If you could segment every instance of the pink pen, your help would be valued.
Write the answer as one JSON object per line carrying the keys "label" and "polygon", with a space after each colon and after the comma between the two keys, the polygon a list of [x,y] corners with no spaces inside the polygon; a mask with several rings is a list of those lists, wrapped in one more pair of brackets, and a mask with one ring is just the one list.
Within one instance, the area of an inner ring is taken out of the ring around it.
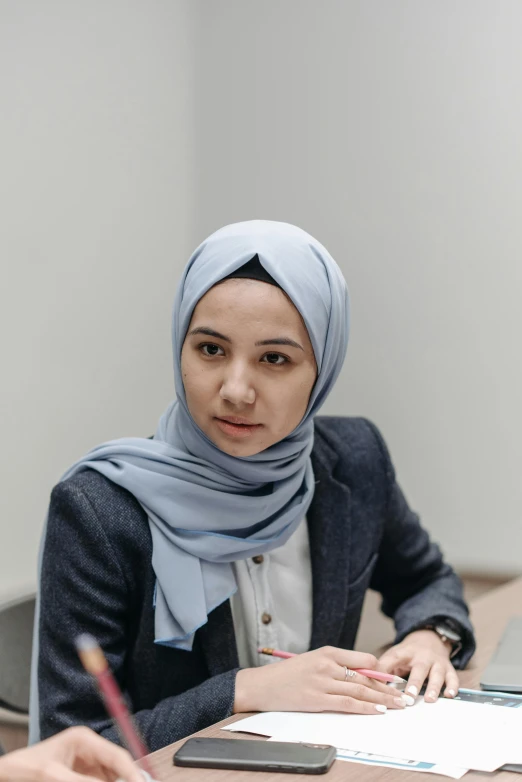
{"label": "pink pen", "polygon": [[[405,684],[406,680],[398,676],[373,670],[361,668],[354,669],[357,673],[373,679],[388,683],[401,684]],[[286,659],[296,656],[294,653],[284,651],[266,647],[257,649],[259,653]]]}

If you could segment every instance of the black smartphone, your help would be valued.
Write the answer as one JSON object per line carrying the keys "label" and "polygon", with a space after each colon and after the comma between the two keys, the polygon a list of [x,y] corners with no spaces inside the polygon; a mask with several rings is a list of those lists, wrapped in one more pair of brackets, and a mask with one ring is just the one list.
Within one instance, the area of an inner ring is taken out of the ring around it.
{"label": "black smartphone", "polygon": [[270,741],[216,738],[196,738],[189,738],[174,755],[173,761],[176,766],[233,769],[255,771],[275,771],[280,772],[318,774],[326,773],[335,759],[336,750],[333,746]]}

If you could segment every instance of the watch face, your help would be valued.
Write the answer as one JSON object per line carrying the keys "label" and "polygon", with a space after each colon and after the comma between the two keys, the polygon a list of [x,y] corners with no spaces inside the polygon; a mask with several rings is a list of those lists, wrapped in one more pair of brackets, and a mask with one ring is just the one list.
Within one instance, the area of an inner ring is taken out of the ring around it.
{"label": "watch face", "polygon": [[434,628],[439,635],[444,635],[449,640],[455,643],[462,641],[460,635],[445,625],[438,625]]}

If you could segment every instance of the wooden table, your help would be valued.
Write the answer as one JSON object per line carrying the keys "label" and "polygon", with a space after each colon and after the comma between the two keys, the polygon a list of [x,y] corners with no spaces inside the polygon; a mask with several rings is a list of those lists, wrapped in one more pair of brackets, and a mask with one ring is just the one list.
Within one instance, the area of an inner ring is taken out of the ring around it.
{"label": "wooden table", "polygon": [[[496,647],[499,638],[510,616],[522,613],[522,577],[490,592],[472,601],[471,612],[477,638],[477,651],[468,668],[459,674],[461,686],[478,690],[480,676]],[[173,754],[186,738],[149,755],[150,760],[158,780],[165,782],[172,780],[176,782],[288,782],[293,779],[305,780],[315,778],[308,775],[267,772],[247,772],[227,770],[179,768],[172,765]],[[402,771],[341,761],[335,761],[328,774],[316,778],[331,782],[339,782],[346,780],[361,782],[430,782],[435,776],[418,772]],[[257,737],[244,734],[233,734],[220,730],[223,726],[250,715],[240,713],[193,735],[238,740]],[[522,782],[522,775],[505,772],[490,774],[470,772],[463,779],[467,782],[476,782],[494,778],[495,782]]]}

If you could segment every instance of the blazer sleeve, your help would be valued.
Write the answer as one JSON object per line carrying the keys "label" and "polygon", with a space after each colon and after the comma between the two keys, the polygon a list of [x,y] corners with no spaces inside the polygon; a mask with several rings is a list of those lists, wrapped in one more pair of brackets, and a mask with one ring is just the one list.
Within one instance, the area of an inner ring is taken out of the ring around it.
{"label": "blazer sleeve", "polygon": [[438,618],[449,618],[459,626],[463,643],[462,650],[451,660],[455,667],[463,669],[473,655],[476,646],[468,609],[463,596],[462,583],[452,567],[444,561],[441,551],[420,524],[418,516],[410,508],[396,480],[393,466],[382,436],[372,423],[368,422],[376,439],[383,461],[389,488],[384,527],[377,560],[370,587],[382,594],[382,612],[394,619],[396,631],[395,643],[400,642],[406,635],[431,623]]}
{"label": "blazer sleeve", "polygon": [[[90,676],[82,669],[73,641],[81,633],[90,633],[97,639],[105,652],[110,666],[132,712],[133,708],[125,689],[125,670],[134,601],[133,589],[118,556],[89,499],[82,490],[64,481],[53,490],[46,531],[40,578],[40,611],[37,658],[38,664],[38,710],[40,739],[46,738],[72,725],[84,724],[115,743],[120,743],[119,736],[107,714]],[[149,749],[153,751],[232,714],[237,669],[213,677],[180,695],[168,697],[152,708],[134,713],[134,718]]]}

